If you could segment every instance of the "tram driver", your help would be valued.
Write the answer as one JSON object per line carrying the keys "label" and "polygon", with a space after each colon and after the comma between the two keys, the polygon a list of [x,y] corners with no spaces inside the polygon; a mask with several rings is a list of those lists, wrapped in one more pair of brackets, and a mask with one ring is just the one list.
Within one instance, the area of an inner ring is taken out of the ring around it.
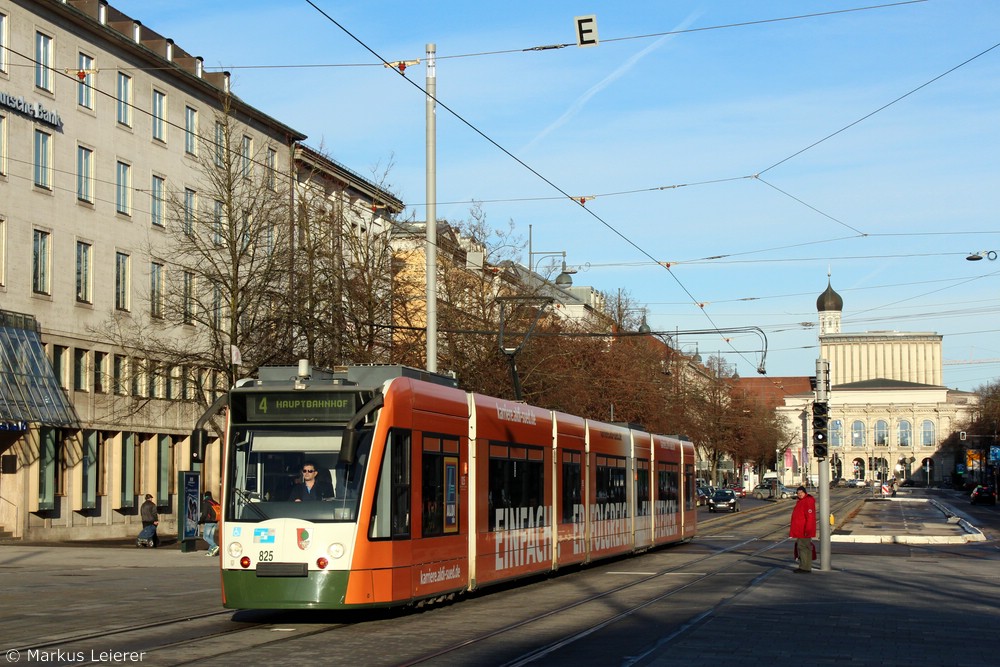
{"label": "tram driver", "polygon": [[[334,498],[334,491],[331,483],[327,478],[329,471],[318,467],[314,461],[308,460],[302,465],[302,482],[294,486],[288,500],[295,502],[328,500]],[[322,477],[320,473],[326,473]]]}

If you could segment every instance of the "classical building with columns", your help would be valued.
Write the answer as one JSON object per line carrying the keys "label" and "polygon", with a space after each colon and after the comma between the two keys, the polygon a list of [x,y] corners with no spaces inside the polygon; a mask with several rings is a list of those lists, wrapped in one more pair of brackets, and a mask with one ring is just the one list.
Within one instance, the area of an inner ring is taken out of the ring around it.
{"label": "classical building with columns", "polygon": [[[942,335],[930,332],[875,331],[845,334],[841,329],[843,298],[829,286],[818,298],[820,358],[829,362],[830,448],[831,479],[852,478],[887,482],[911,480],[918,485],[948,482],[956,467],[955,453],[941,445],[968,421],[977,405],[978,397],[974,393],[951,390],[942,385]],[[777,410],[787,421],[796,438],[785,454],[783,481],[791,483],[818,479],[818,462],[811,457],[811,407],[814,397],[812,392],[789,395]]]}

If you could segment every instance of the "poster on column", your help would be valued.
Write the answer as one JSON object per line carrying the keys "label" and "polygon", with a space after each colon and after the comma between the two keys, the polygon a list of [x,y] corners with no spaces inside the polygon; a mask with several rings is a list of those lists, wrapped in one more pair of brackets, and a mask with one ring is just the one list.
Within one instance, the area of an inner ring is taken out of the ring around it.
{"label": "poster on column", "polygon": [[182,494],[180,509],[181,513],[182,525],[180,540],[195,540],[198,536],[200,509],[200,472],[192,471],[180,472],[181,479],[180,487]]}

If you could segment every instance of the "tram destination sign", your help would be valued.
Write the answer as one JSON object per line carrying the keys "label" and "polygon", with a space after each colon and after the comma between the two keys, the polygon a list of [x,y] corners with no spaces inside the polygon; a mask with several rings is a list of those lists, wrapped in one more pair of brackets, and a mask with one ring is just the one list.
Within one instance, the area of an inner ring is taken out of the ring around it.
{"label": "tram destination sign", "polygon": [[356,411],[356,392],[268,392],[264,393],[254,392],[234,396],[234,417],[238,418],[240,412],[244,415],[247,422],[345,422],[351,419]]}

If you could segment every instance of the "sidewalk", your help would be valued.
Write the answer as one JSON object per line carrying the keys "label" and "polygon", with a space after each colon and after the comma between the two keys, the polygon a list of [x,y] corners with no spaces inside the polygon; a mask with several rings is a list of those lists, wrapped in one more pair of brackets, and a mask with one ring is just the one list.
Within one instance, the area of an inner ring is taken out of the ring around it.
{"label": "sidewalk", "polygon": [[727,664],[736,661],[762,662],[769,667],[812,665],[848,665],[980,667],[1000,662],[1000,556],[996,542],[976,541],[966,543],[965,535],[978,534],[983,541],[993,538],[975,528],[973,534],[959,524],[967,519],[958,508],[965,497],[919,501],[919,494],[890,501],[869,501],[836,531],[854,543],[832,542],[829,571],[814,570],[809,576],[795,576],[790,563],[775,554],[773,568],[744,592],[719,604],[711,613],[663,642],[654,654],[638,660],[633,664],[666,667],[685,664]]}

